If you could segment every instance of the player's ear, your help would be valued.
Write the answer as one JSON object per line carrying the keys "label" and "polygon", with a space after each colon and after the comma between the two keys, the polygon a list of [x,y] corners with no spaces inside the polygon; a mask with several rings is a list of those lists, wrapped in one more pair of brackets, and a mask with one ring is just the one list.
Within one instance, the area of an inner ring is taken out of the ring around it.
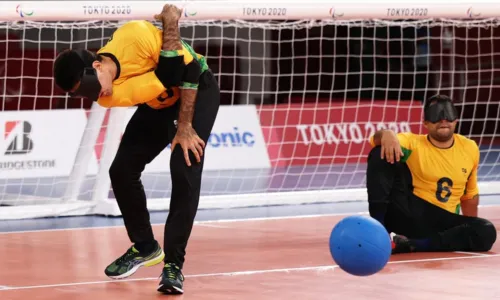
{"label": "player's ear", "polygon": [[426,120],[423,120],[423,124],[425,128],[429,129],[430,122]]}
{"label": "player's ear", "polygon": [[102,63],[100,61],[96,60],[92,63],[92,67],[97,70],[99,71],[103,70],[101,69],[102,67]]}

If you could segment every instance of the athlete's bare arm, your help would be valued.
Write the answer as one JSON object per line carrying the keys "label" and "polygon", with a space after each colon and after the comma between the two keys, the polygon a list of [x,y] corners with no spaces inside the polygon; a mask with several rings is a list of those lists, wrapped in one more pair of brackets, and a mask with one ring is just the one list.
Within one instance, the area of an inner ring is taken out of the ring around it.
{"label": "athlete's bare arm", "polygon": [[[203,154],[203,149],[205,145],[204,141],[196,133],[192,126],[192,122],[197,92],[197,81],[195,87],[181,88],[181,99],[177,132],[172,142],[172,152],[178,143],[183,149],[184,153],[184,157],[188,166],[191,166],[188,151],[191,149],[198,163],[202,160],[200,158]],[[178,24],[182,10],[172,5],[165,5],[161,14],[155,16],[155,19],[162,21],[163,27],[163,38],[162,51],[176,51],[183,50]],[[184,72],[189,73],[188,67],[196,66],[194,63],[187,67]],[[199,70],[194,72],[197,80],[199,75]]]}
{"label": "athlete's bare arm", "polygon": [[461,206],[462,214],[466,216],[477,217],[478,213],[479,195],[475,195],[472,199],[468,200],[461,201]]}
{"label": "athlete's bare arm", "polygon": [[[162,50],[166,51],[183,50],[178,24],[182,11],[174,6],[165,6],[162,13],[163,33],[163,41]],[[180,124],[189,124],[191,127],[194,111],[195,101],[197,93],[197,89],[181,89],[181,103],[178,122]]]}

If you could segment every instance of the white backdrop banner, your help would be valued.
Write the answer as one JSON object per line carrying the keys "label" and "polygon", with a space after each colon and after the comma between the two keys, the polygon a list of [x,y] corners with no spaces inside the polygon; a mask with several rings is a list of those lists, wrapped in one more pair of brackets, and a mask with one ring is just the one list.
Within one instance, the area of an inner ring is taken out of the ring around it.
{"label": "white backdrop banner", "polygon": [[2,133],[2,138],[0,142],[0,178],[19,178],[65,176],[69,175],[73,166],[75,157],[80,144],[87,120],[83,110],[49,110],[39,111],[5,111],[0,114],[0,129]]}
{"label": "white backdrop banner", "polygon": [[[240,105],[236,106],[222,106],[220,107],[216,121],[205,150],[205,161],[204,170],[225,170],[259,168],[270,168],[270,163],[268,154],[256,108],[252,105]],[[170,158],[170,145],[146,167],[144,172],[169,172]],[[125,128],[137,108],[132,108],[127,111],[126,120],[123,129]]]}

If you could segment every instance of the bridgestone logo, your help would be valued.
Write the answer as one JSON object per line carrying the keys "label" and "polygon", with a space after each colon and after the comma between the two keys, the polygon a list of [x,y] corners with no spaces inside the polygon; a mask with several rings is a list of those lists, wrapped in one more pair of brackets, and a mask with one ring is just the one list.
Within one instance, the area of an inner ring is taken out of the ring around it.
{"label": "bridgestone logo", "polygon": [[[4,153],[7,157],[17,160],[4,161],[0,161],[0,171],[19,170],[30,170],[54,168],[56,165],[56,159],[29,159],[28,155],[33,151],[35,145],[31,136],[33,128],[31,122],[18,120],[16,121],[9,121],[5,122],[4,141],[7,145]],[[28,158],[28,159],[21,159],[23,158]]]}
{"label": "bridgestone logo", "polygon": [[30,137],[32,130],[32,126],[29,122],[25,121],[7,121],[5,124],[5,131],[4,138],[9,144],[5,152],[6,155],[14,155],[25,154],[30,153],[33,149],[33,142]]}
{"label": "bridgestone logo", "polygon": [[35,169],[39,169],[54,168],[56,164],[56,160],[24,160],[22,161],[21,161],[0,162],[0,170],[14,170]]}

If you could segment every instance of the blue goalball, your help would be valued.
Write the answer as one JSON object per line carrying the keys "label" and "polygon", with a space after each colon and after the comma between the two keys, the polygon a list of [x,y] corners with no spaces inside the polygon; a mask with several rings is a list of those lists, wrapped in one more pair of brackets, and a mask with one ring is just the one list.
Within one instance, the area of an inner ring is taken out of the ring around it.
{"label": "blue goalball", "polygon": [[367,276],[372,275],[382,270],[386,265],[390,258],[392,249],[390,236],[382,224],[376,220],[368,216],[357,215],[347,217],[341,220],[333,229],[330,236],[329,245],[332,257],[336,264],[343,270],[351,275],[360,276]]}

